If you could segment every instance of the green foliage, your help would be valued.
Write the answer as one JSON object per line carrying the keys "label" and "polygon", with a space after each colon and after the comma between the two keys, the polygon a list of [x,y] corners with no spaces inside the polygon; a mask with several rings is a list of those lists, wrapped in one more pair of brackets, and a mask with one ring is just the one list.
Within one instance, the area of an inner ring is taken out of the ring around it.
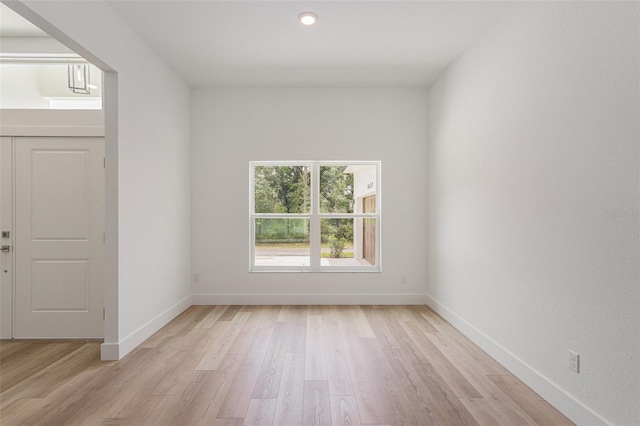
{"label": "green foliage", "polygon": [[310,183],[311,179],[309,167],[305,166],[256,166],[254,176],[255,182],[255,209],[256,213],[310,213]]}
{"label": "green foliage", "polygon": [[353,173],[344,173],[346,166],[322,166],[320,169],[320,211],[323,213],[353,213]]}
{"label": "green foliage", "polygon": [[[256,213],[311,213],[311,169],[307,166],[256,166],[254,170],[254,200]],[[320,171],[319,193],[320,213],[353,213],[353,173],[344,173],[346,166],[321,166]],[[309,241],[309,221],[297,219],[262,219],[256,219],[256,241]],[[342,257],[345,245],[353,241],[353,219],[321,219],[321,243],[330,244],[332,257]]]}
{"label": "green foliage", "polygon": [[256,220],[256,229],[255,238],[256,242],[309,242],[309,219],[273,219],[261,218]]}
{"label": "green foliage", "polygon": [[353,219],[321,219],[321,243],[328,244],[331,250],[331,257],[336,258],[345,257],[343,252],[346,245],[353,242]]}
{"label": "green foliage", "polygon": [[331,253],[330,258],[341,258],[345,247],[345,241],[343,238],[339,238],[333,235],[328,236],[328,241],[330,245]]}

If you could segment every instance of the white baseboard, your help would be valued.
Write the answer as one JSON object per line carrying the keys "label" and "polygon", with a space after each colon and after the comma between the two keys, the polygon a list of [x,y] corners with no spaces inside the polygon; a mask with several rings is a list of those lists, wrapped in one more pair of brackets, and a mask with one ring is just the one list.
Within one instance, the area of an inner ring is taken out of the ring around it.
{"label": "white baseboard", "polygon": [[121,359],[119,352],[119,343],[103,343],[100,348],[101,350],[101,361],[112,361]]}
{"label": "white baseboard", "polygon": [[193,305],[422,305],[426,304],[426,294],[422,293],[415,294],[193,294]]}
{"label": "white baseboard", "polygon": [[121,340],[117,343],[103,343],[101,346],[101,358],[103,361],[114,360],[120,360],[135,348],[193,304],[191,294],[175,304]]}
{"label": "white baseboard", "polygon": [[611,425],[607,421],[543,375],[497,342],[434,298],[426,294],[426,304],[482,349],[526,384],[576,424],[593,426],[600,425]]}

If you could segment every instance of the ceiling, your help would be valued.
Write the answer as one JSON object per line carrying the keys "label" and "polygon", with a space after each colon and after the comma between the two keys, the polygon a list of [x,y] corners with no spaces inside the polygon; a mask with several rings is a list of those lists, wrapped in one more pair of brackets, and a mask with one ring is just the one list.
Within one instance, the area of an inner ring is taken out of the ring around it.
{"label": "ceiling", "polygon": [[[360,1],[184,1],[112,1],[111,5],[121,17],[167,60],[192,87],[373,87],[427,87],[496,20],[511,6],[508,2]],[[319,18],[315,26],[305,27],[296,20],[298,14],[308,10],[316,12]]]}
{"label": "ceiling", "polygon": [[[308,1],[176,0],[152,1],[108,0],[114,10],[139,34],[193,87],[427,87],[458,57],[513,7],[513,2],[401,1]],[[4,6],[0,6],[1,37],[42,37],[44,33],[21,18]],[[301,25],[296,18],[302,11],[315,11],[320,19],[312,28]],[[61,2],[63,8],[72,2]]]}
{"label": "ceiling", "polygon": [[0,2],[0,37],[49,37],[46,33],[3,4]]}

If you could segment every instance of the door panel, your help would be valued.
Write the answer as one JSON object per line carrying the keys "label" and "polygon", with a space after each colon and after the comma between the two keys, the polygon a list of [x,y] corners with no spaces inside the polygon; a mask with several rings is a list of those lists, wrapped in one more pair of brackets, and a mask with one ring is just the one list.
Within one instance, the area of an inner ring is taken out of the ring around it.
{"label": "door panel", "polygon": [[101,337],[103,333],[102,311],[103,307],[104,207],[104,143],[102,138],[16,138],[15,147],[15,290],[15,338],[80,338]]}
{"label": "door panel", "polygon": [[[376,228],[375,219],[363,219],[363,256],[371,265],[375,265],[375,243],[376,245],[375,236],[375,232]],[[376,196],[374,195],[363,198],[363,209],[364,213],[371,213],[375,212],[376,202]]]}
{"label": "door panel", "polygon": [[31,305],[32,312],[43,311],[67,311],[86,312],[90,310],[90,260],[32,260],[31,291],[32,297]]}
{"label": "door panel", "polygon": [[31,180],[32,215],[32,227],[31,231],[33,240],[82,240],[87,241],[89,237],[91,182],[89,174],[90,168],[90,156],[88,150],[74,151],[63,151],[55,149],[32,149],[31,154],[31,163],[32,167]]}

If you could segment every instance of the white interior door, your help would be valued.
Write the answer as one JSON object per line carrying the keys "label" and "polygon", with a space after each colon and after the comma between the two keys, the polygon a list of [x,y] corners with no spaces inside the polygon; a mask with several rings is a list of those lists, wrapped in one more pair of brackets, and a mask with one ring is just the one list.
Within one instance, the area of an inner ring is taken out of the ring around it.
{"label": "white interior door", "polygon": [[104,138],[66,138],[21,137],[14,139],[15,212],[14,221],[15,291],[14,338],[98,338],[103,336],[104,202]]}

